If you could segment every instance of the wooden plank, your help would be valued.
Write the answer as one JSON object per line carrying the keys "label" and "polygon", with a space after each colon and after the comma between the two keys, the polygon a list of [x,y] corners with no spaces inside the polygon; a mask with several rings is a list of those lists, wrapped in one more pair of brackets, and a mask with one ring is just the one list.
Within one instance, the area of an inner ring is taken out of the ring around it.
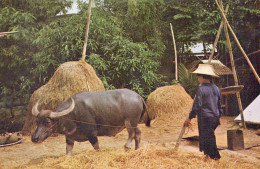
{"label": "wooden plank", "polygon": [[243,85],[239,85],[237,86],[231,86],[223,88],[220,88],[222,96],[223,95],[237,94],[235,93],[240,91],[245,87]]}

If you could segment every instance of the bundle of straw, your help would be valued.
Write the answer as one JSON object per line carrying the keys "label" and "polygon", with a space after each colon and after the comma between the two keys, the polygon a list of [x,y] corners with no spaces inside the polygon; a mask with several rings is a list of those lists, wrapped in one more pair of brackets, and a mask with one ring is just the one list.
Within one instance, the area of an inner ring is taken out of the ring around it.
{"label": "bundle of straw", "polygon": [[40,99],[39,109],[45,109],[54,110],[62,103],[71,96],[78,93],[85,91],[104,91],[105,89],[101,80],[97,76],[92,66],[88,64],[84,61],[74,61],[70,62],[67,62],[60,65],[51,78],[47,83],[35,91],[32,95],[29,102],[28,107],[26,121],[22,131],[23,135],[30,135],[36,126],[35,122],[35,118],[32,116],[31,111],[34,104]]}
{"label": "bundle of straw", "polygon": [[183,123],[184,121],[187,117],[189,113],[193,100],[189,94],[187,94],[187,93],[183,87],[179,85],[172,85],[170,86],[166,86],[158,88],[149,95],[147,101],[148,111],[145,112],[144,117],[144,121],[148,120],[147,119],[147,114],[148,112],[151,119],[155,119],[153,123],[158,123],[161,125],[165,125],[172,124],[177,125]]}

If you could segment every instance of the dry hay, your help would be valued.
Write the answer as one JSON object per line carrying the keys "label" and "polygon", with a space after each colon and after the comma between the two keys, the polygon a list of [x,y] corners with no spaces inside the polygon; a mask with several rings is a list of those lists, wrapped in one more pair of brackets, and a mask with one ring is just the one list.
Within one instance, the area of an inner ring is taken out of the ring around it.
{"label": "dry hay", "polygon": [[43,157],[34,161],[32,161],[28,164],[17,167],[20,168],[28,168],[26,169],[35,168],[74,168],[107,169],[124,169],[128,168],[135,169],[146,169],[148,168],[153,169],[176,168],[189,168],[193,169],[202,168],[208,169],[215,168],[213,169],[232,168],[259,168],[260,164],[256,161],[250,162],[245,159],[238,159],[231,157],[226,156],[221,158],[220,161],[208,160],[206,162],[203,155],[192,152],[178,152],[173,149],[169,148],[164,148],[156,146],[150,146],[146,145],[141,149],[136,151],[132,150],[126,152],[122,149],[110,149],[102,150],[98,152],[94,150],[87,150],[87,151],[73,156],[69,158],[65,156],[55,157],[48,157],[50,158]]}
{"label": "dry hay", "polygon": [[39,109],[48,109],[52,110],[56,109],[59,105],[71,96],[75,94],[79,93],[83,91],[104,91],[105,89],[101,80],[97,76],[92,66],[82,61],[73,61],[71,62],[67,62],[60,65],[51,78],[47,83],[35,91],[32,95],[29,102],[27,110],[27,116],[25,124],[22,131],[25,136],[31,133],[35,126],[35,121],[31,113],[32,108],[35,103],[41,98]]}
{"label": "dry hay", "polygon": [[[178,85],[173,85],[169,86],[166,86],[158,88],[149,95],[147,101],[149,116],[151,119],[155,119],[152,125],[158,124],[162,126],[177,125],[179,125],[184,122],[184,121],[187,117],[191,108],[193,101],[193,100],[190,95],[188,95],[184,88],[182,86]],[[144,121],[146,121],[147,117],[147,110],[144,116]]]}

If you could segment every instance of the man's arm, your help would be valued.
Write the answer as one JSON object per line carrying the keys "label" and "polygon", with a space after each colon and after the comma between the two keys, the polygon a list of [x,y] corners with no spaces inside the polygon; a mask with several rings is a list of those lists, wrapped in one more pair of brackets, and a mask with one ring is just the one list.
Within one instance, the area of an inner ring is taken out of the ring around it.
{"label": "man's arm", "polygon": [[196,95],[193,103],[192,108],[189,114],[189,116],[186,120],[185,119],[184,126],[188,126],[190,123],[192,118],[195,118],[199,111],[200,111],[200,108],[202,104],[201,98],[202,100],[201,95],[201,93],[199,89],[198,90],[198,91]]}

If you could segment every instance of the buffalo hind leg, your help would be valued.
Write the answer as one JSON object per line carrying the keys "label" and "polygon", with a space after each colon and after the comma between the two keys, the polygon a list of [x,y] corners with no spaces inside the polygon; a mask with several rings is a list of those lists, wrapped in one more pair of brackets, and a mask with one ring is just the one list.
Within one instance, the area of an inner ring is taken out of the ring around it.
{"label": "buffalo hind leg", "polygon": [[125,148],[130,149],[131,149],[131,143],[135,136],[135,129],[131,127],[130,121],[125,121],[125,125],[127,129],[129,136],[127,141],[125,145]]}
{"label": "buffalo hind leg", "polygon": [[74,144],[74,140],[70,139],[66,136],[66,152],[67,156],[71,157],[72,155],[72,151]]}
{"label": "buffalo hind leg", "polygon": [[137,127],[133,130],[135,130],[135,137],[134,135],[135,143],[135,150],[139,149],[140,147],[140,146],[141,132],[139,128]]}
{"label": "buffalo hind leg", "polygon": [[99,151],[99,146],[97,136],[90,136],[88,137],[89,141],[92,145],[95,150]]}

